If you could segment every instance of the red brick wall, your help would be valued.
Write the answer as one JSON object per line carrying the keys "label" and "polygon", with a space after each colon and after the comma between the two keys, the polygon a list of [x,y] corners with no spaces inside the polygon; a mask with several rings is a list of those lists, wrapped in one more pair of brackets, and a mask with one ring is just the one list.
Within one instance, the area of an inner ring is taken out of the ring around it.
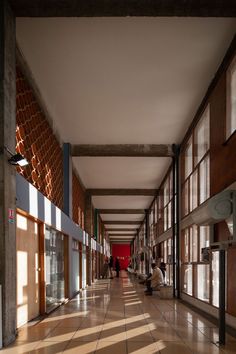
{"label": "red brick wall", "polygon": [[18,66],[16,69],[17,74],[16,85],[16,151],[22,154],[28,160],[29,165],[22,168],[18,167],[18,172],[22,175],[58,207],[62,209],[63,203],[63,166],[62,151],[58,142],[45,116],[36,100],[34,93],[32,89]]}
{"label": "red brick wall", "polygon": [[80,225],[80,227],[84,229],[84,222],[85,202],[85,194],[75,173],[73,171],[72,182],[72,195],[73,215],[73,221]]}
{"label": "red brick wall", "polygon": [[225,141],[226,121],[226,74],[224,73],[217,85],[210,99],[211,114],[210,131],[210,149],[211,147],[210,161],[211,195],[215,195],[227,187],[232,183],[236,181],[236,153],[235,155],[236,147],[236,134],[233,134],[228,142]]}

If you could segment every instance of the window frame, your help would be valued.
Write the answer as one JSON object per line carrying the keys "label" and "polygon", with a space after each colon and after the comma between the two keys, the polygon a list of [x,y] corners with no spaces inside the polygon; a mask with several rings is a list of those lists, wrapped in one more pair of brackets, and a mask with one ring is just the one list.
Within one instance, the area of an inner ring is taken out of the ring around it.
{"label": "window frame", "polygon": [[[232,98],[231,100],[232,94],[232,89],[231,87],[232,77],[234,74],[236,78],[236,58],[235,56],[228,68],[226,74],[226,111],[225,130],[225,141],[228,141],[231,137],[233,135],[236,133],[236,111],[235,114],[235,121],[233,130],[232,128]],[[236,93],[235,91],[235,95],[236,97]]]}
{"label": "window frame", "polygon": [[[200,238],[200,226],[194,225],[196,224],[191,224],[191,225],[182,230],[181,241],[182,239],[181,246],[181,260],[182,268],[181,272],[182,276],[181,275],[182,282],[181,291],[186,294],[198,300],[213,306],[212,291],[212,261],[211,256],[208,262],[201,261]],[[198,265],[204,265],[209,266],[209,301],[204,300],[197,297],[197,290],[198,284],[197,273]],[[185,267],[192,265],[192,295],[187,293],[184,288],[184,271]],[[190,248],[194,246],[190,244],[191,240],[191,228],[192,230],[192,240],[193,242],[194,228],[196,228],[197,236],[197,261],[191,260],[191,254],[193,255],[194,251]],[[185,252],[185,239],[187,236],[188,242],[187,246],[188,250],[187,258]]]}
{"label": "window frame", "polygon": [[[194,127],[182,153],[182,160],[183,164],[182,173],[182,178],[183,182],[181,184],[182,212],[183,218],[190,214],[193,210],[197,209],[200,205],[210,198],[210,103],[208,103],[203,111],[201,116],[198,122],[195,127]],[[195,138],[196,138],[195,134],[198,126],[207,115],[209,122],[209,134],[208,138],[209,140],[208,145],[208,149],[200,159],[196,164],[197,148],[195,142]],[[200,202],[200,167],[202,163],[207,160],[208,158],[209,167],[208,171],[209,175],[208,184],[209,184],[208,193],[204,201]],[[191,173],[186,176],[185,170],[186,168],[186,151],[190,143],[191,141],[192,147],[192,162]],[[197,182],[197,192],[196,198],[197,204],[193,208],[193,202],[194,198],[193,196],[193,192],[196,188],[192,185],[191,189],[191,178],[193,181],[194,173],[198,173],[196,178]],[[187,190],[187,193],[184,192]]]}

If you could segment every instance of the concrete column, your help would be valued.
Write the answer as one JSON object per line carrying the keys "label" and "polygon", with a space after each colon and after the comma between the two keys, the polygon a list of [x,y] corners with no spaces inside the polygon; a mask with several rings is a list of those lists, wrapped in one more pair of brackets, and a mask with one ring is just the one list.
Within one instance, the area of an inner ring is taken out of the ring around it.
{"label": "concrete column", "polygon": [[72,217],[72,164],[71,149],[71,145],[68,143],[64,143],[63,146],[63,210],[71,219]]}
{"label": "concrete column", "polygon": [[[85,199],[85,230],[91,237],[92,231],[92,197],[90,193],[86,192]],[[91,250],[91,245],[90,245],[88,253],[88,258],[87,258],[89,270],[88,271],[88,279],[87,281],[88,285],[91,285],[91,270],[92,266],[91,261],[92,263]]]}
{"label": "concrete column", "polygon": [[98,211],[95,207],[94,214],[94,237],[96,241],[99,241],[99,236],[98,221]]}
{"label": "concrete column", "polygon": [[[3,345],[5,346],[14,341],[16,332],[16,230],[15,217],[16,200],[15,177],[15,168],[8,163],[9,156],[5,148],[7,147],[11,151],[15,152],[15,133],[16,127],[15,121],[16,111],[15,113],[16,101],[15,46],[15,19],[6,0],[0,1],[0,283],[2,286],[2,315]],[[13,210],[14,216],[10,221],[9,214]]]}
{"label": "concrete column", "polygon": [[85,197],[85,230],[90,236],[92,232],[92,198],[90,193],[86,192]]}
{"label": "concrete column", "polygon": [[145,273],[148,274],[150,273],[150,251],[147,251],[148,248],[149,248],[150,236],[149,218],[150,213],[150,209],[146,209],[145,212],[145,229],[146,231],[144,237],[144,244],[147,248],[145,254]]}

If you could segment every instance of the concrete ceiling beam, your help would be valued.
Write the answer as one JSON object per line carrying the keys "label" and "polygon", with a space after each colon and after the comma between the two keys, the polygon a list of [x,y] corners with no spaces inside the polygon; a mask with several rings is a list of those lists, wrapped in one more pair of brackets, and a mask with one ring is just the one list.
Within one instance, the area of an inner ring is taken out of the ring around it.
{"label": "concrete ceiling beam", "polygon": [[135,233],[129,234],[131,233],[123,233],[125,234],[121,233],[118,233],[114,234],[109,234],[109,238],[110,236],[115,237],[120,237],[118,236],[125,237],[134,237],[135,235]]}
{"label": "concrete ceiling beam", "polygon": [[135,228],[122,228],[124,229],[120,228],[106,228],[105,231],[110,232],[108,231],[113,232],[111,231],[115,232],[120,231],[126,232],[129,231],[137,232],[137,229]]}
{"label": "concrete ceiling beam", "polygon": [[80,145],[72,145],[71,150],[72,156],[77,157],[83,156],[84,157],[145,157],[174,157],[173,149],[171,144],[116,144],[98,145],[82,144]]}
{"label": "concrete ceiling beam", "polygon": [[143,221],[120,221],[122,220],[116,221],[115,220],[109,221],[103,220],[103,224],[108,225],[141,225]]}
{"label": "concrete ceiling beam", "polygon": [[98,209],[98,213],[101,214],[145,214],[145,209]]}
{"label": "concrete ceiling beam", "polygon": [[158,194],[158,189],[132,189],[126,188],[128,189],[87,189],[86,192],[93,196],[154,196]]}
{"label": "concrete ceiling beam", "polygon": [[36,17],[95,17],[118,16],[150,16],[154,17],[159,16],[198,17],[236,17],[235,0],[220,0],[216,1],[208,0],[202,0],[200,4],[195,0],[165,0],[108,0],[76,0],[60,0],[59,5],[57,0],[9,0],[15,15],[15,16]]}

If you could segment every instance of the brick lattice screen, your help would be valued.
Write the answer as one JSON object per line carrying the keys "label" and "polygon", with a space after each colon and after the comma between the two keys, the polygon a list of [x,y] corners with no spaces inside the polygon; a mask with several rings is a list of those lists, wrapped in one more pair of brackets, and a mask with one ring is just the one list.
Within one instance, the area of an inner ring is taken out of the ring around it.
{"label": "brick lattice screen", "polygon": [[72,182],[72,195],[73,201],[72,199],[73,207],[73,221],[80,225],[80,227],[84,229],[84,218],[85,200],[85,196],[78,179],[75,173],[73,171]]}
{"label": "brick lattice screen", "polygon": [[20,173],[41,192],[56,205],[62,209],[63,203],[63,161],[62,150],[45,116],[36,100],[35,96],[32,89],[23,75],[19,67],[17,66],[17,72],[16,89],[17,93],[16,100],[16,151],[22,154],[28,160],[29,165],[22,168],[18,167],[18,172]]}

